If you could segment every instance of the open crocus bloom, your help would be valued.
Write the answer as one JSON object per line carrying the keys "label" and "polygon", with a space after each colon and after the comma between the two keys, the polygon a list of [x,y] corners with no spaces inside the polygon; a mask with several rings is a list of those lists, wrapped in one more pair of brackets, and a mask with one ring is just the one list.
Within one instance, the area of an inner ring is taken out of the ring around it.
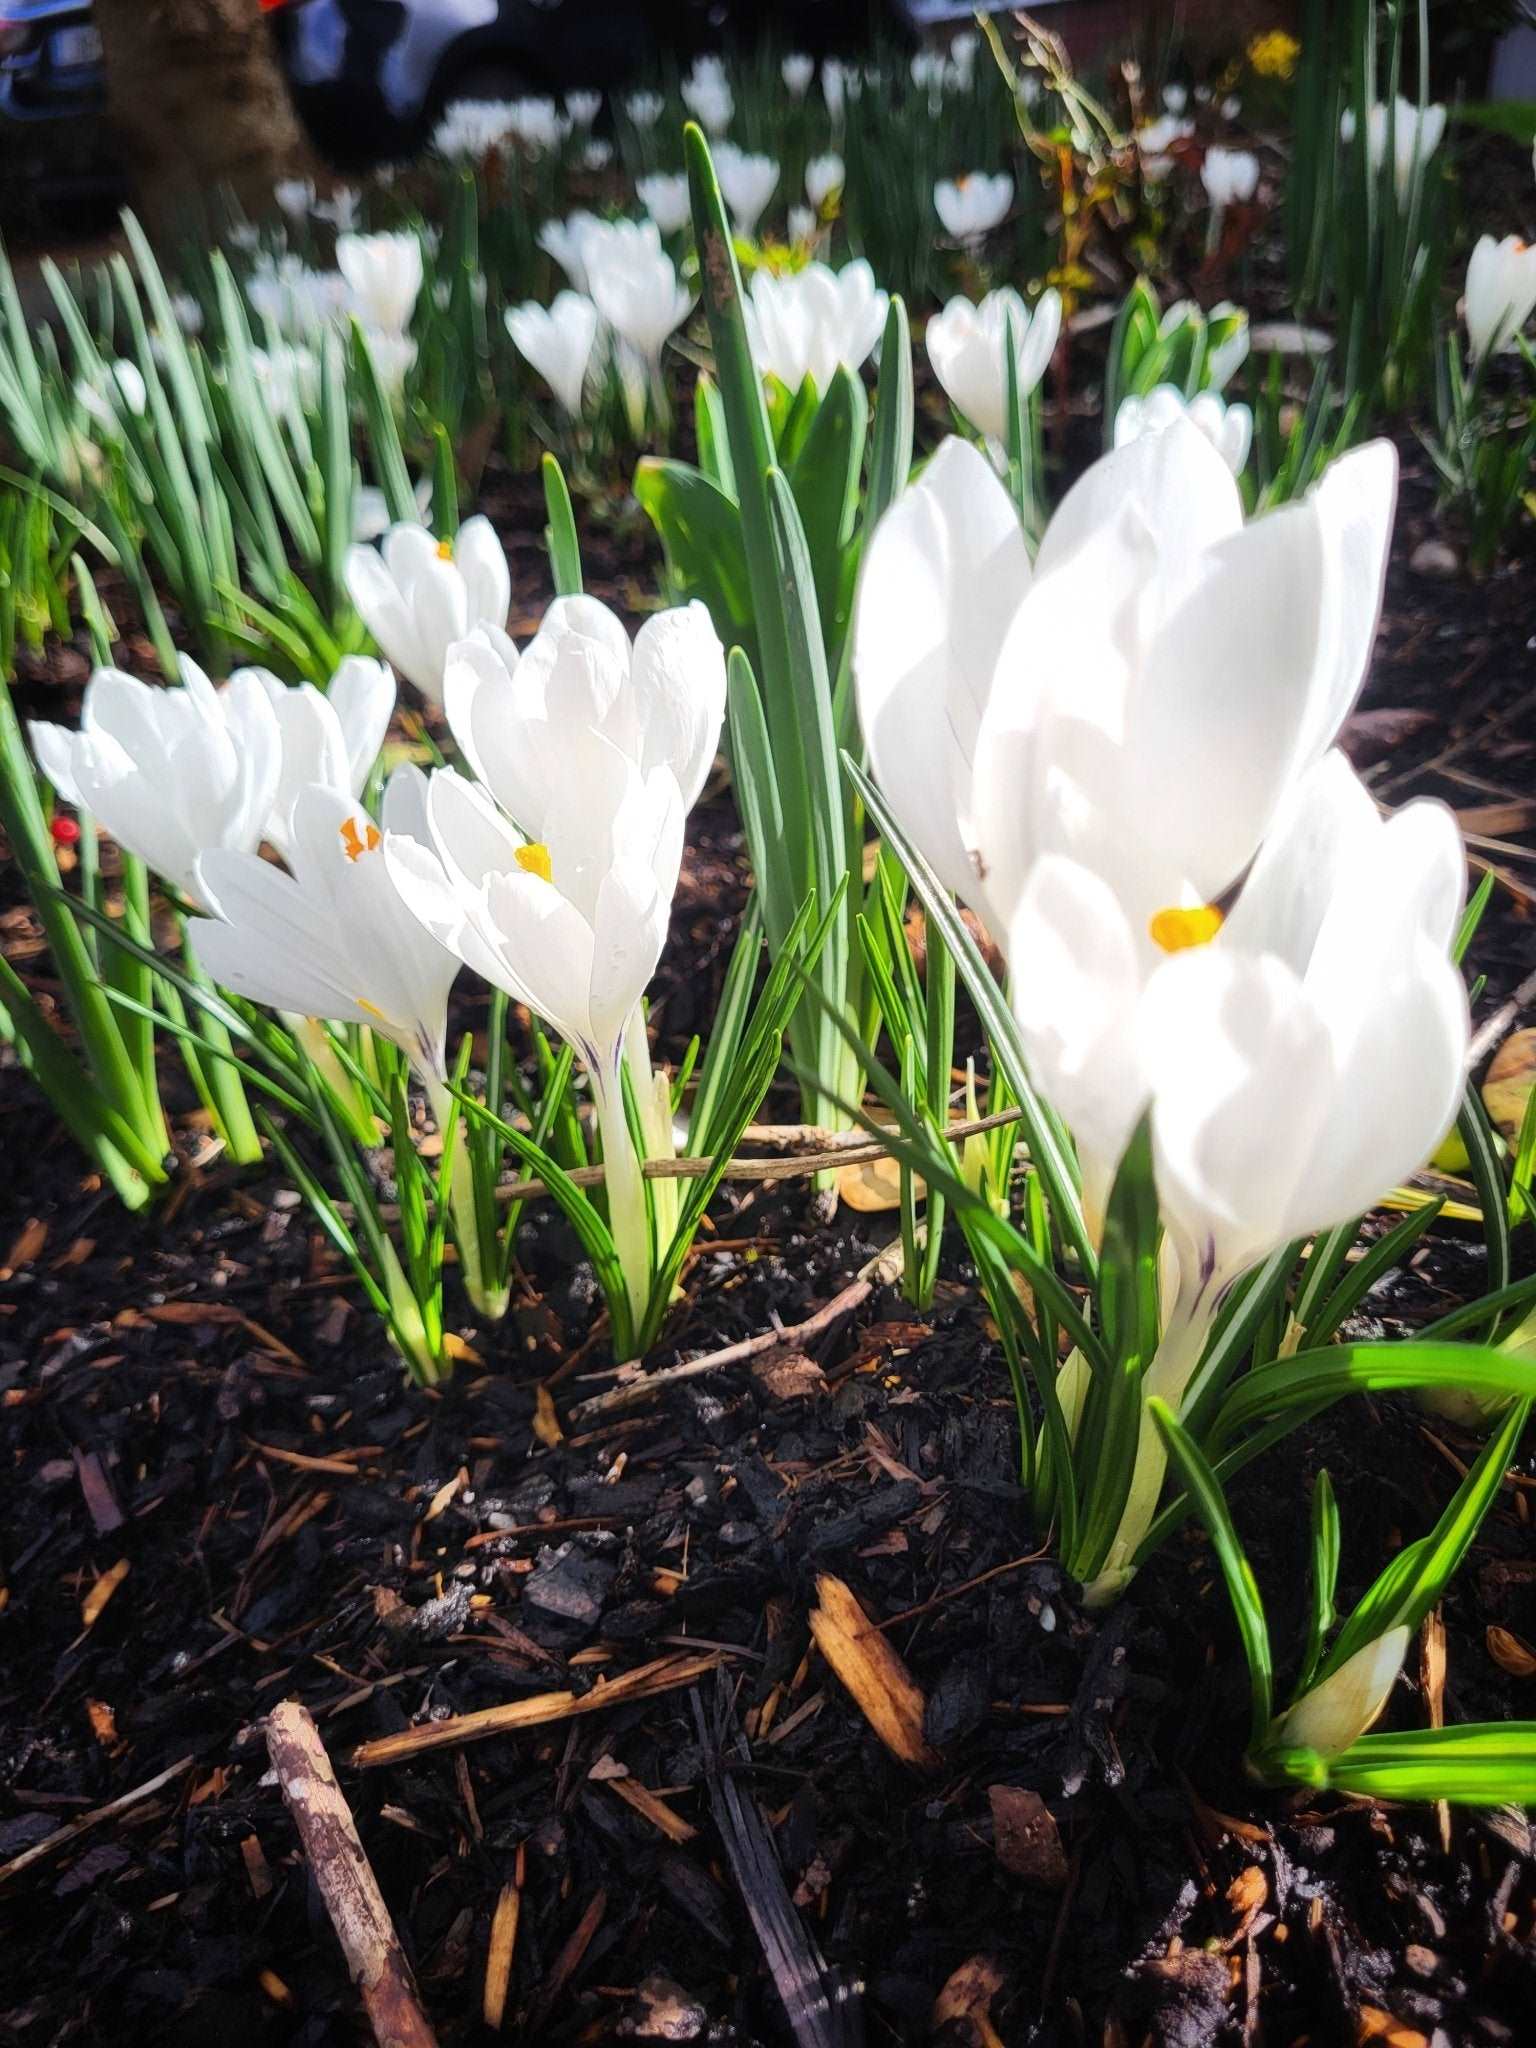
{"label": "open crocus bloom", "polygon": [[989,174],[973,172],[954,180],[940,180],[935,185],[933,193],[935,209],[946,232],[956,241],[962,243],[978,242],[1004,220],[1012,203],[1014,190],[1013,178],[1007,173]]}
{"label": "open crocus bloom", "polygon": [[583,244],[592,297],[602,318],[645,366],[653,383],[659,378],[661,353],[668,338],[689,315],[693,302],[670,257],[660,247],[656,222],[649,220],[638,224],[623,223],[624,234],[588,232]]}
{"label": "open crocus bloom", "polygon": [[734,112],[734,98],[719,58],[702,57],[697,59],[690,74],[681,84],[681,96],[688,109],[711,135],[721,135],[729,125]]}
{"label": "open crocus bloom", "polygon": [[336,244],[336,263],[350,290],[355,311],[364,326],[385,334],[403,335],[411,322],[423,280],[422,244],[414,233],[403,231],[370,235],[340,234]]}
{"label": "open crocus bloom", "polygon": [[[1425,168],[1442,141],[1448,112],[1443,104],[1429,103],[1422,109],[1399,94],[1390,109],[1380,102],[1371,107],[1367,122],[1366,145],[1371,167],[1379,172],[1391,149],[1394,186],[1399,205],[1407,204],[1416,175]],[[1346,145],[1352,143],[1357,129],[1353,109],[1346,107],[1340,121],[1340,135]]]}
{"label": "open crocus bloom", "polygon": [[1206,151],[1201,168],[1202,181],[1211,204],[1218,209],[1250,201],[1257,191],[1261,168],[1258,158],[1250,152],[1213,146]]}
{"label": "open crocus bloom", "polygon": [[1498,241],[1486,234],[1480,237],[1468,262],[1463,309],[1473,361],[1477,362],[1511,344],[1536,306],[1536,246],[1512,234]]}
{"label": "open crocus bloom", "polygon": [[446,997],[461,963],[423,926],[401,898],[384,855],[384,834],[426,841],[426,777],[409,765],[396,768],[385,790],[381,829],[349,795],[316,783],[300,791],[293,812],[288,873],[252,853],[212,850],[199,863],[200,894],[218,915],[192,924],[198,955],[214,979],[240,996],[298,1016],[370,1026],[400,1046],[424,1080],[438,1091],[445,1076]]}
{"label": "open crocus bloom", "polygon": [[780,69],[783,82],[794,98],[803,98],[815,74],[815,59],[809,55],[802,53],[791,53],[783,58]]}
{"label": "open crocus bloom", "polygon": [[869,262],[860,258],[836,272],[823,263],[810,263],[797,272],[777,276],[759,269],[743,307],[751,349],[760,375],[774,375],[793,392],[810,376],[818,392],[825,392],[839,364],[855,372],[868,358],[879,341],[886,319],[887,293],[877,289]]}
{"label": "open crocus bloom", "polygon": [[442,700],[444,663],[450,646],[482,624],[502,628],[510,605],[510,573],[503,549],[489,520],[479,514],[464,522],[454,540],[438,542],[426,528],[406,521],[393,526],[384,538],[381,553],[370,547],[352,546],[346,560],[346,585],[358,612],[392,667],[436,703]]}
{"label": "open crocus bloom", "polygon": [[288,687],[266,670],[250,670],[266,692],[280,733],[281,769],[263,837],[287,859],[293,848],[293,812],[300,793],[308,784],[320,784],[354,799],[360,796],[381,748],[396,699],[395,679],[385,663],[360,656],[344,660],[324,694],[308,683]]}
{"label": "open crocus bloom", "polygon": [[263,839],[279,786],[283,745],[278,722],[262,680],[252,671],[241,672],[218,691],[193,661],[183,656],[181,688],[151,685],[114,668],[97,669],[86,688],[79,731],[34,721],[28,728],[39,763],[63,799],[93,815],[111,836],[190,900],[197,900],[196,862],[207,849],[223,847],[254,853]]}
{"label": "open crocus bloom", "polygon": [[1007,325],[1012,319],[1017,359],[1017,383],[1021,396],[1032,391],[1047,371],[1059,335],[1061,308],[1057,291],[1047,288],[1032,313],[1017,292],[1007,286],[988,293],[977,305],[958,295],[929,320],[925,340],[932,368],[956,409],[983,435],[997,444],[1005,441],[1007,432]]}
{"label": "open crocus bloom", "polygon": [[1008,493],[976,449],[951,439],[880,524],[867,549],[856,616],[853,660],[861,720],[874,772],[903,825],[942,877],[1006,940],[1026,874],[1044,852],[1059,852],[1122,890],[1142,926],[1162,905],[1217,902],[1247,868],[1289,784],[1329,747],[1358,690],[1375,629],[1396,483],[1391,445],[1376,442],[1337,461],[1309,497],[1245,526],[1235,479],[1205,437],[1184,418],[1095,462],[1062,501],[1031,568]]}
{"label": "open crocus bloom", "polygon": [[584,294],[590,290],[585,252],[586,235],[589,229],[603,225],[596,216],[585,210],[579,210],[562,220],[549,220],[542,225],[536,237],[537,243],[564,271],[572,286]]}
{"label": "open crocus bloom", "polygon": [[720,187],[736,229],[744,237],[752,236],[778,184],[781,169],[777,162],[765,155],[746,152],[729,142],[722,142],[714,149],[713,158]]}
{"label": "open crocus bloom", "polygon": [[521,355],[547,382],[566,413],[575,420],[581,416],[583,390],[600,319],[595,304],[581,293],[564,289],[547,309],[532,301],[505,311],[506,330]]}
{"label": "open crocus bloom", "polygon": [[811,206],[819,211],[834,194],[841,191],[846,181],[846,169],[842,157],[833,152],[811,158],[807,163],[805,173],[805,190]]}
{"label": "open crocus bloom", "polygon": [[639,178],[636,183],[636,194],[646,213],[663,235],[677,233],[688,224],[691,213],[691,204],[686,174],[658,172]]}
{"label": "open crocus bloom", "polygon": [[1214,391],[1203,391],[1187,401],[1177,386],[1162,383],[1143,396],[1131,395],[1121,401],[1114,421],[1114,444],[1117,449],[1147,434],[1160,432],[1182,415],[1209,440],[1235,476],[1242,472],[1252,441],[1252,411],[1245,403],[1227,403]]}

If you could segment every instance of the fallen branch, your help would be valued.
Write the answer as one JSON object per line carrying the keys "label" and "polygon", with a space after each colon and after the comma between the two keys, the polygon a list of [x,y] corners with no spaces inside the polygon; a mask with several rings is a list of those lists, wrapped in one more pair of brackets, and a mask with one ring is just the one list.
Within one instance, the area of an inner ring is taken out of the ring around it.
{"label": "fallen branch", "polygon": [[188,1754],[146,1782],[113,1800],[78,1817],[47,1836],[0,1867],[0,1885],[39,1862],[98,1824],[130,1810],[152,1796],[190,1768],[196,1760]]}
{"label": "fallen branch", "polygon": [[1485,1056],[1497,1046],[1525,1007],[1536,999],[1536,971],[1522,981],[1510,997],[1489,1015],[1473,1035],[1469,1045],[1466,1064],[1469,1072],[1476,1068]]}
{"label": "fallen branch", "polygon": [[359,1745],[348,1760],[354,1767],[367,1768],[392,1764],[436,1749],[515,1732],[649,1698],[692,1682],[721,1663],[719,1652],[663,1658],[595,1685],[589,1693],[579,1695],[564,1689],[429,1723]]}
{"label": "fallen branch", "polygon": [[302,1705],[292,1700],[280,1703],[266,1721],[268,1754],[302,1843],[305,1856],[380,2048],[437,2048],[436,2037],[421,2007],[414,1979],[313,1718]]}

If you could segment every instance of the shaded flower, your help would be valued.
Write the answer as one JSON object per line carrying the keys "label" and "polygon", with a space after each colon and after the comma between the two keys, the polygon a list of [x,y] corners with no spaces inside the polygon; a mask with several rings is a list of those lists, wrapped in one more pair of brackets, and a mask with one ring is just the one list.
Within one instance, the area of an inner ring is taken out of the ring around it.
{"label": "shaded flower", "polygon": [[965,244],[977,243],[1005,220],[1012,203],[1014,189],[1012,177],[1006,173],[991,175],[974,171],[955,180],[939,180],[934,187],[934,205],[945,231],[956,241]]}
{"label": "shaded flower", "polygon": [[1214,391],[1203,391],[1188,401],[1175,385],[1158,385],[1144,396],[1131,395],[1121,401],[1114,423],[1114,444],[1117,448],[1150,433],[1160,432],[1179,418],[1186,418],[1205,435],[1235,476],[1242,472],[1252,440],[1252,411],[1245,403],[1226,404]]}
{"label": "shaded flower", "polygon": [[757,271],[743,309],[752,352],[760,374],[777,376],[790,390],[797,390],[808,374],[819,392],[825,392],[839,363],[856,372],[878,344],[886,316],[887,294],[877,289],[869,263],[860,259],[835,272],[823,263],[811,263],[798,271],[777,276],[764,270]]}
{"label": "shaded flower", "polygon": [[521,355],[545,380],[568,415],[574,419],[581,415],[583,389],[597,333],[599,314],[593,301],[581,294],[570,290],[560,292],[547,310],[534,301],[506,310],[505,321],[509,335]]}
{"label": "shaded flower", "polygon": [[510,575],[504,551],[489,520],[479,514],[462,524],[454,541],[437,541],[425,527],[410,523],[396,523],[384,537],[381,550],[353,545],[346,559],[346,586],[360,617],[394,669],[436,703],[442,700],[444,663],[450,646],[481,625],[503,627],[510,602]]}
{"label": "shaded flower", "polygon": [[957,410],[983,435],[1001,444],[1007,437],[1007,378],[1006,333],[1010,316],[1014,328],[1018,388],[1022,397],[1037,387],[1049,364],[1059,335],[1061,311],[1059,295],[1052,289],[1045,290],[1032,313],[1018,293],[1007,287],[991,292],[976,305],[957,295],[929,321],[924,342],[936,376]]}
{"label": "shaded flower", "polygon": [[713,159],[721,191],[738,232],[745,237],[751,237],[778,184],[780,173],[779,164],[765,155],[749,153],[728,142],[721,142],[714,148]]}
{"label": "shaded flower", "polygon": [[1473,360],[1478,362],[1510,345],[1536,307],[1536,247],[1511,234],[1498,241],[1486,234],[1479,238],[1468,261],[1463,308]]}

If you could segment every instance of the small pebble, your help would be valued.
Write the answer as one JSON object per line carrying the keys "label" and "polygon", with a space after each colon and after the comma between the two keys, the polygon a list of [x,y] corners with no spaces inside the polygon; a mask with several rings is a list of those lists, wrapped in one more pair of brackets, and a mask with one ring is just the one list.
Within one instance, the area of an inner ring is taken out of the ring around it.
{"label": "small pebble", "polygon": [[1454,577],[1460,573],[1461,561],[1455,549],[1440,539],[1427,539],[1419,544],[1410,558],[1410,567],[1413,573],[1427,577],[1444,578]]}

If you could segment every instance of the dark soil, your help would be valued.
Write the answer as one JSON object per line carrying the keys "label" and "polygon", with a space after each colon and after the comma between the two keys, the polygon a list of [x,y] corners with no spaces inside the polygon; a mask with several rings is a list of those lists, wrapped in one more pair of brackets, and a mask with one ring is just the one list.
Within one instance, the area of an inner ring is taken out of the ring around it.
{"label": "dark soil", "polygon": [[[703,1377],[597,1427],[572,1419],[577,1401],[610,1385],[591,1285],[558,1218],[533,1214],[515,1307],[446,1391],[413,1391],[319,1230],[278,1180],[188,1170],[158,1215],[125,1219],[14,1067],[0,1086],[9,1225],[0,1229],[0,1390],[7,1483],[0,1505],[0,1867],[76,1820],[88,1824],[0,1885],[6,1956],[0,2034],[21,2044],[344,2043],[367,2033],[264,1753],[260,1717],[287,1696],[316,1714],[443,2043],[490,2040],[481,2016],[491,1914],[509,1886],[522,1898],[503,2035],[530,2041],[1127,2043],[1524,2042],[1536,1987],[1536,1854],[1525,1820],[1260,1793],[1241,1774],[1247,1681],[1212,1557],[1195,1531],[1179,1535],[1108,1618],[1086,1618],[1028,1518],[1005,1368],[957,1263],[929,1317],[882,1289],[818,1343]],[[1474,954],[1491,1008],[1534,964],[1530,565],[1472,587],[1407,568],[1432,510],[1422,461],[1409,466],[1384,635],[1350,748],[1389,803],[1425,789],[1451,800],[1502,881]],[[1307,1493],[1325,1464],[1344,1504],[1346,1598],[1443,1506],[1469,1444],[1402,1404],[1366,1401],[1325,1416],[1253,1470],[1237,1505],[1281,1645],[1298,1646]],[[805,1320],[894,1233],[881,1215],[810,1228],[802,1193],[720,1199],[655,1365]],[[1536,1566],[1524,1465],[1506,1489],[1446,1607],[1450,1720],[1529,1712],[1519,1648],[1536,1640]],[[744,894],[742,853],[727,798],[698,812],[654,1014],[669,1057],[706,1022]],[[652,1698],[366,1770],[346,1762],[358,1742],[489,1706],[601,1684],[689,1646],[719,1657],[703,1679]],[[930,1768],[897,1762],[809,1640],[818,1574],[851,1586],[921,1689]],[[1366,1306],[1372,1327],[1413,1324],[1479,1290],[1483,1255],[1468,1234],[1443,1230]],[[485,492],[513,543],[517,611],[543,605],[536,491],[493,470]],[[653,583],[643,528],[588,560],[589,584],[633,613]],[[69,716],[84,664],[57,648],[23,677],[22,710]],[[1416,1666],[1393,1711],[1410,1726],[1426,1715]],[[30,972],[25,915],[12,911],[6,936]],[[162,1786],[105,1819],[88,1817],[170,1772]]]}

